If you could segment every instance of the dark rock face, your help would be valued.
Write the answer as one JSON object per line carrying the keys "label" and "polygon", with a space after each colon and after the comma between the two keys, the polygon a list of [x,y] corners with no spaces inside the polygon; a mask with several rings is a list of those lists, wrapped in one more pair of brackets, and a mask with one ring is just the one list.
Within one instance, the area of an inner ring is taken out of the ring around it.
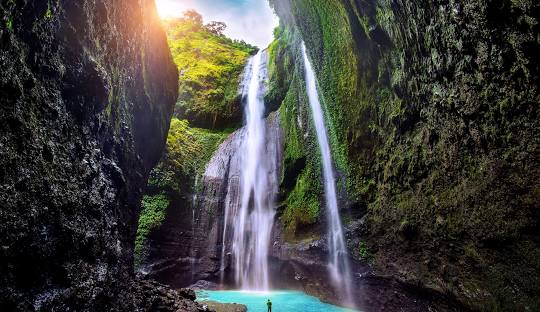
{"label": "dark rock face", "polygon": [[85,311],[134,311],[155,310],[159,305],[163,311],[196,310],[196,304],[164,289],[160,290],[133,279],[133,243],[142,192],[150,170],[160,157],[177,93],[177,71],[171,59],[165,37],[157,18],[153,1],[114,1],[86,0],[81,1],[5,1],[1,3],[0,54],[0,201],[2,205],[0,213],[0,310]]}
{"label": "dark rock face", "polygon": [[453,297],[470,308],[481,310],[537,310],[540,306],[538,299],[540,270],[539,233],[536,229],[540,219],[538,211],[540,171],[539,156],[539,65],[540,43],[538,39],[540,4],[526,1],[419,1],[271,0],[285,26],[301,33],[315,67],[323,96],[327,99],[328,123],[338,136],[331,149],[343,152],[347,165],[336,164],[346,174],[348,195],[354,209],[366,214],[366,229],[349,240],[351,254],[358,258],[360,240],[366,244],[378,273],[394,276],[404,283],[415,285]]}
{"label": "dark rock face", "polygon": [[214,280],[219,274],[224,214],[224,206],[238,204],[238,194],[240,174],[240,157],[239,152],[242,140],[245,135],[245,128],[236,131],[226,140],[221,144],[209,163],[202,179],[195,188],[199,190],[199,194],[187,194],[183,197],[173,198],[167,212],[165,220],[161,226],[150,234],[146,243],[148,250],[148,255],[141,267],[142,271],[157,280],[178,287],[183,287],[202,279]]}
{"label": "dark rock face", "polygon": [[[276,289],[291,288],[300,290],[317,297],[323,301],[338,305],[342,304],[346,300],[343,296],[341,289],[336,289],[332,283],[328,268],[328,256],[329,252],[327,242],[328,236],[324,235],[319,239],[308,240],[292,243],[285,240],[283,236],[284,231],[280,227],[278,222],[274,229],[273,246],[271,256],[272,283]],[[405,311],[409,312],[428,311],[467,311],[468,309],[451,298],[439,293],[430,291],[403,283],[390,275],[382,275],[364,262],[355,260],[351,258],[352,270],[354,274],[352,284],[355,293],[354,304],[363,311]],[[345,229],[346,238],[350,241],[358,238],[356,231],[361,231],[364,226],[361,222],[355,222]]]}

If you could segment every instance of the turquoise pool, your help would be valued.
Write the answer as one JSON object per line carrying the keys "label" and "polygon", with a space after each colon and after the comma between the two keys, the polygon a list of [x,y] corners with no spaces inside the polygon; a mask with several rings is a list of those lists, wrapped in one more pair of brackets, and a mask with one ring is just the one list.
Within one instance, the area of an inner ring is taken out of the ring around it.
{"label": "turquoise pool", "polygon": [[208,300],[225,303],[239,303],[248,306],[248,312],[267,312],[266,302],[269,298],[272,302],[272,312],[293,312],[297,311],[306,312],[350,312],[358,310],[347,309],[321,302],[318,298],[311,296],[299,291],[274,291],[266,292],[244,291],[197,291],[198,301],[205,302],[203,301]]}

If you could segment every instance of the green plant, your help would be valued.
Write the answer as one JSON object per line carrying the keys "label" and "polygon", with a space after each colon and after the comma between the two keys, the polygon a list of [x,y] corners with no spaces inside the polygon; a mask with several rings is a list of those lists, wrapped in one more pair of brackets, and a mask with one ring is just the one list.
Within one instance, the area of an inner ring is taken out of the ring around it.
{"label": "green plant", "polygon": [[320,197],[319,186],[316,179],[315,181],[314,173],[309,169],[303,171],[297,180],[294,189],[289,194],[286,200],[286,207],[283,216],[283,221],[288,235],[293,235],[299,225],[306,225],[313,224],[317,221],[320,214]]}
{"label": "green plant", "polygon": [[365,241],[361,241],[358,246],[358,254],[359,258],[365,261],[370,261],[372,258],[373,260],[373,254],[370,252],[366,242]]}
{"label": "green plant", "polygon": [[154,196],[145,195],[142,200],[142,209],[140,214],[136,236],[135,247],[135,251],[136,259],[140,259],[143,251],[145,241],[152,230],[158,227],[165,220],[166,212],[170,202],[166,194],[162,193]]}
{"label": "green plant", "polygon": [[[213,130],[191,127],[189,121],[172,118],[167,140],[166,152],[158,166],[151,173],[148,185],[165,189],[178,191],[189,191],[196,177],[203,174],[206,165],[219,145],[231,134],[234,129]],[[181,190],[180,186],[187,186],[186,189]]]}
{"label": "green plant", "polygon": [[48,7],[45,13],[44,17],[48,19],[52,18],[53,16],[53,14],[50,8],[51,7]]}

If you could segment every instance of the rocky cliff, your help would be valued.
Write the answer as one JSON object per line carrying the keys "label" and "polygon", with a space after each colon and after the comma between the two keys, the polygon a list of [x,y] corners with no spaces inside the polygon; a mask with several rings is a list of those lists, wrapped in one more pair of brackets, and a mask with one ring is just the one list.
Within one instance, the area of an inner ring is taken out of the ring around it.
{"label": "rocky cliff", "polygon": [[[319,237],[322,222],[319,196],[311,196],[321,189],[317,182],[317,156],[313,154],[313,137],[303,103],[301,66],[298,62],[299,44],[304,41],[314,65],[322,94],[336,169],[340,174],[341,204],[347,227],[350,252],[356,258],[370,264],[380,274],[392,276],[401,282],[446,295],[474,310],[537,310],[540,304],[537,297],[540,274],[538,237],[539,168],[538,105],[540,100],[538,88],[540,43],[539,30],[540,4],[530,1],[440,1],[270,0],[282,21],[272,55],[274,76],[271,80],[274,99],[282,102],[285,143],[285,194],[298,194],[286,197],[282,221],[290,242]],[[305,198],[301,205],[294,198]]]}
{"label": "rocky cliff", "polygon": [[[226,241],[225,250],[223,244],[224,225],[227,219],[226,211],[236,211],[240,203],[240,186],[241,170],[243,162],[241,151],[242,143],[246,134],[246,128],[241,128],[230,135],[218,148],[207,165],[204,173],[196,188],[197,192],[184,200],[174,199],[167,209],[166,216],[162,224],[149,235],[147,243],[148,249],[146,257],[141,266],[141,271],[153,278],[161,282],[178,287],[185,287],[202,280],[206,281],[230,283],[231,266],[230,251],[231,241]],[[274,155],[277,164],[281,164],[281,131],[278,114],[274,113],[267,118],[266,126],[268,155]],[[231,232],[226,236],[230,239]]]}
{"label": "rocky cliff", "polygon": [[0,311],[145,311],[159,307],[166,311],[198,309],[192,294],[175,292],[154,284],[135,280],[133,270],[133,249],[142,192],[151,169],[160,158],[177,94],[177,71],[171,59],[165,36],[157,18],[153,1],[117,1],[86,0],[82,1],[3,1],[0,5],[1,16],[0,37],[0,128],[0,199],[2,206],[0,213]]}

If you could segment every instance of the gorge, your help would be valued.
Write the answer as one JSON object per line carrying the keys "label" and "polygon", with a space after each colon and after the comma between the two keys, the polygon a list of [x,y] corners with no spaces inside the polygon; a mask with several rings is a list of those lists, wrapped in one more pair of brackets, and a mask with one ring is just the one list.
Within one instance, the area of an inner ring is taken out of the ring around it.
{"label": "gorge", "polygon": [[[540,2],[525,0],[426,1],[384,0],[304,0],[196,1],[156,0],[163,14],[171,3],[204,10],[202,15],[192,10],[159,18],[154,0],[128,1],[121,0],[41,1],[26,0],[0,2],[0,129],[0,311],[205,311],[209,301],[246,304],[248,311],[266,311],[266,299],[272,299],[274,310],[343,311],[345,306],[364,311],[536,311],[540,309],[540,224],[539,106]],[[256,47],[241,40],[269,26],[260,15],[248,16],[262,5],[280,18],[271,42]],[[206,19],[220,9],[230,25]],[[244,38],[236,30],[252,20]],[[258,8],[241,12],[240,5]]]}

